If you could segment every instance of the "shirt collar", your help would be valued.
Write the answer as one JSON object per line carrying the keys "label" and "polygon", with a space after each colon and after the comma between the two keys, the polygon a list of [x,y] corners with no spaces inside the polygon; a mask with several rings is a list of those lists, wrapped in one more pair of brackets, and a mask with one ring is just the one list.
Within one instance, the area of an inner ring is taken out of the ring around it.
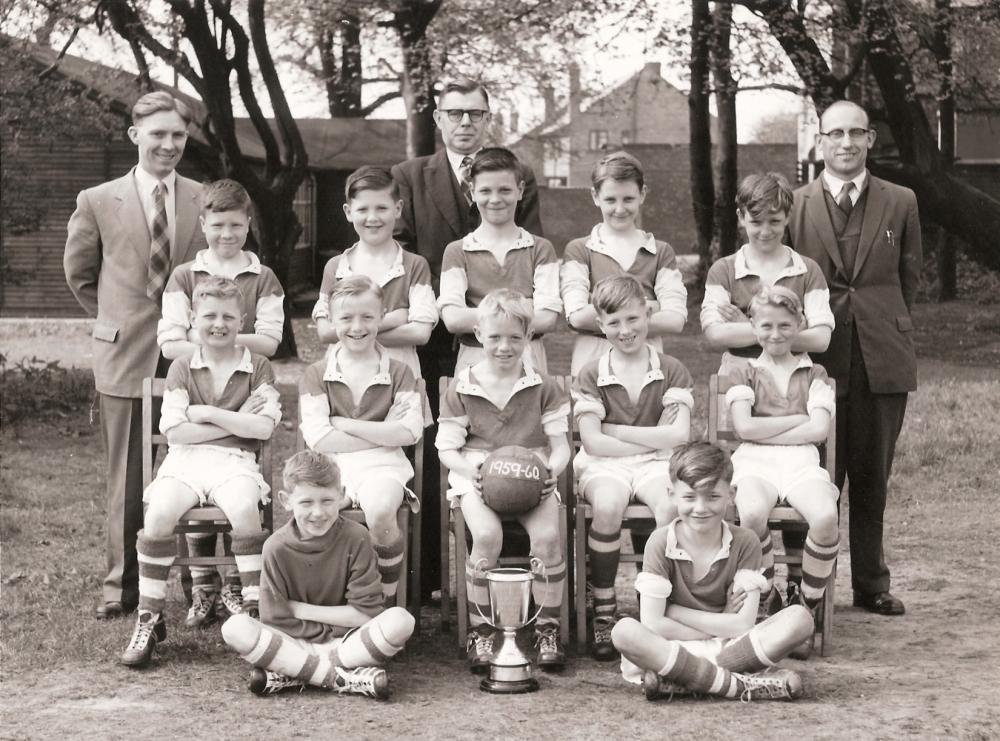
{"label": "shirt collar", "polygon": [[[489,246],[480,241],[474,230],[464,237],[462,241],[462,247],[464,251],[489,251]],[[531,234],[524,229],[519,227],[518,237],[514,245],[510,251],[525,248],[530,248],[535,246],[535,241]]]}
{"label": "shirt collar", "polygon": [[[775,366],[770,360],[766,354],[762,352],[757,358],[751,358],[747,361],[751,366],[759,368],[771,369]],[[801,353],[796,356],[798,361],[794,370],[798,370],[804,368],[811,368],[813,363],[810,357],[807,353]]]}
{"label": "shirt collar", "polygon": [[466,156],[470,157],[474,159],[476,155],[482,148],[480,149],[468,154],[458,153],[446,148],[447,157],[452,171],[455,175],[457,180],[461,181],[460,173],[461,163]]}
{"label": "shirt collar", "polygon": [[[191,272],[203,272],[213,276],[214,273],[208,263],[209,249],[205,249],[197,252],[195,258],[190,267]],[[247,256],[249,260],[249,264],[240,268],[235,274],[238,275],[245,273],[260,274],[261,270],[261,264],[257,255],[244,249],[241,253]]]}
{"label": "shirt collar", "polygon": [[[457,380],[456,391],[461,394],[480,397],[496,405],[494,401],[476,381],[471,372],[472,366],[465,366],[456,375]],[[504,405],[519,392],[525,389],[542,384],[542,378],[525,359],[522,363],[522,375],[514,384]]]}
{"label": "shirt collar", "polygon": [[[839,196],[843,187],[848,181],[840,178],[833,174],[828,169],[824,169],[821,173],[825,187],[836,199]],[[854,178],[849,181],[854,184],[858,195],[862,192],[866,184],[868,173],[866,169]]]}
{"label": "shirt collar", "polygon": [[153,191],[158,183],[163,182],[167,189],[167,195],[175,193],[176,178],[177,176],[176,171],[172,171],[161,180],[150,174],[141,167],[137,165],[134,169],[134,174],[140,194],[145,198],[149,196]]}
{"label": "shirt collar", "polygon": [[[192,370],[199,369],[205,369],[209,367],[207,361],[203,358],[202,351],[202,346],[197,346],[189,362],[189,366]],[[244,347],[242,356],[238,366],[235,368],[235,372],[253,373],[253,365],[250,350]]]}
{"label": "shirt collar", "polygon": [[[782,245],[788,257],[788,261],[777,279],[804,274],[808,271],[802,257],[789,247]],[[735,255],[734,276],[737,280],[750,276],[760,276],[755,270],[749,267],[746,254],[749,248],[749,244],[743,244]]]}
{"label": "shirt collar", "polygon": [[[624,386],[617,376],[612,373],[610,363],[612,348],[600,355],[598,361],[598,370],[597,383],[599,387],[614,385]],[[648,362],[648,370],[643,380],[643,388],[650,383],[665,379],[661,367],[659,353],[651,346],[647,344]]]}
{"label": "shirt collar", "polygon": [[[392,266],[376,281],[379,286],[384,288],[387,284],[396,278],[404,275],[405,271],[403,263],[403,249],[399,243],[394,240],[394,244],[396,248],[396,255]],[[355,243],[342,254],[337,266],[335,276],[339,281],[355,274],[350,264],[350,255],[358,248],[359,243]]]}
{"label": "shirt collar", "polygon": [[[673,560],[680,560],[693,561],[692,557],[678,545],[676,533],[676,525],[680,520],[679,516],[668,525],[667,538],[665,553],[666,557]],[[712,561],[712,563],[729,558],[731,545],[733,539],[733,535],[728,522],[722,521],[723,530],[721,546]]]}
{"label": "shirt collar", "polygon": [[[597,224],[593,228],[585,246],[592,251],[614,257],[607,246],[601,238],[600,233],[601,224]],[[652,233],[643,232],[646,238],[645,243],[639,248],[648,252],[653,255],[657,255],[657,247],[655,238]]]}
{"label": "shirt collar", "polygon": [[[323,378],[324,382],[338,382],[347,385],[347,380],[340,370],[339,365],[339,353],[342,349],[339,344],[334,344],[329,353]],[[391,379],[389,371],[389,355],[381,345],[376,344],[376,350],[379,354],[379,370],[371,379],[366,387],[374,385],[391,385]]]}

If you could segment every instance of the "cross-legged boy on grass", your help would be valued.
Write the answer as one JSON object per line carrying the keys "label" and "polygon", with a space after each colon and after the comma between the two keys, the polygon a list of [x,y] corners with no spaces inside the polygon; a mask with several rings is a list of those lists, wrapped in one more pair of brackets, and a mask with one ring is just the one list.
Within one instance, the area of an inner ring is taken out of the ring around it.
{"label": "cross-legged boy on grass", "polygon": [[677,515],[668,495],[670,450],[677,444],[688,441],[693,400],[691,374],[677,359],[659,352],[647,343],[650,312],[640,282],[628,274],[602,279],[594,289],[591,301],[599,324],[611,347],[582,368],[573,385],[574,409],[583,448],[574,460],[581,495],[590,504],[593,516],[586,543],[590,567],[588,589],[594,602],[590,652],[597,660],[613,660],[616,656],[610,637],[616,611],[615,581],[621,552],[621,526],[626,507],[635,499],[651,508],[658,526],[665,526]]}
{"label": "cross-legged boy on grass", "polygon": [[139,590],[138,618],[130,642],[120,659],[126,666],[141,667],[148,663],[158,642],[165,640],[166,626],[163,617],[168,573],[176,554],[174,529],[180,517],[193,506],[213,504],[221,509],[232,526],[232,547],[243,588],[243,610],[256,613],[257,606],[261,547],[266,536],[260,525],[258,502],[265,501],[270,490],[260,473],[253,450],[259,440],[269,439],[280,418],[279,394],[274,385],[274,375],[268,360],[236,344],[243,318],[240,288],[231,280],[213,275],[200,283],[193,293],[192,325],[198,333],[201,343],[190,357],[175,360],[168,371],[159,426],[170,447],[155,479],[143,494],[147,505],[143,530],[138,532]]}
{"label": "cross-legged boy on grass", "polygon": [[789,670],[768,669],[813,634],[813,615],[802,605],[789,606],[758,625],[754,625],[764,579],[759,572],[761,559],[760,541],[753,532],[723,521],[731,498],[732,465],[725,451],[710,443],[696,442],[676,446],[670,460],[671,496],[679,516],[667,526],[656,530],[646,544],[642,570],[634,584],[640,595],[640,621],[624,617],[612,630],[612,641],[622,655],[622,672],[627,681],[643,684],[647,699],[655,699],[663,690],[702,693],[730,699],[794,699],[803,693],[801,677]]}
{"label": "cross-legged boy on grass", "polygon": [[383,610],[382,586],[369,533],[363,525],[339,517],[346,500],[338,466],[324,454],[307,450],[295,454],[285,464],[280,502],[292,512],[292,519],[269,538],[264,546],[260,602],[260,621],[245,614],[233,616],[223,625],[222,634],[227,644],[253,665],[250,677],[250,690],[259,695],[273,694],[287,688],[308,685],[339,692],[385,699],[389,696],[388,675],[380,666],[401,650],[414,629],[414,618],[400,606]]}

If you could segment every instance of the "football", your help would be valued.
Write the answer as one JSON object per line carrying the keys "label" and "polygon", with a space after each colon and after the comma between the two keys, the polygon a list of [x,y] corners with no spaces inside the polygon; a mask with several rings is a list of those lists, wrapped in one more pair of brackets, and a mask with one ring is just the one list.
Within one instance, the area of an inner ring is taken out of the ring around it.
{"label": "football", "polygon": [[483,501],[492,509],[501,514],[521,514],[533,508],[540,502],[548,470],[542,458],[531,450],[520,446],[506,446],[496,450],[488,456],[480,469]]}

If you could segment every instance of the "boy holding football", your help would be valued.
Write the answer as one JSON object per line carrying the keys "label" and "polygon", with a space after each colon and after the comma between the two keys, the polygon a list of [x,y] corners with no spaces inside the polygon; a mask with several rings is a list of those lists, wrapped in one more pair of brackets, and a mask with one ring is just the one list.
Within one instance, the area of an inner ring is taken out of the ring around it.
{"label": "boy holding football", "polygon": [[489,293],[477,307],[476,339],[483,345],[484,358],[458,372],[442,398],[436,443],[441,463],[449,469],[447,496],[453,507],[460,507],[474,542],[465,568],[470,626],[466,649],[472,671],[486,671],[492,652],[492,630],[479,615],[489,611],[487,587],[481,572],[496,566],[504,536],[500,516],[484,502],[480,482],[480,467],[491,451],[504,446],[517,445],[537,452],[548,469],[542,499],[537,505],[517,516],[530,537],[532,554],[545,565],[545,574],[536,574],[532,592],[536,603],[543,607],[535,625],[539,668],[556,671],[564,666],[565,654],[559,639],[558,622],[567,570],[560,538],[557,479],[569,462],[570,451],[567,439],[569,402],[553,379],[534,370],[524,355],[533,316],[532,306],[521,294],[505,288]]}

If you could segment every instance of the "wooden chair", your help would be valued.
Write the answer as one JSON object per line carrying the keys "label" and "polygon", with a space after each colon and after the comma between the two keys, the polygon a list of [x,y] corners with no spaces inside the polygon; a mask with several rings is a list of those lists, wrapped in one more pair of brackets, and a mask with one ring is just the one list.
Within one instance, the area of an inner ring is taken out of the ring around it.
{"label": "wooden chair", "polygon": [[[708,427],[709,441],[727,446],[731,450],[738,446],[740,439],[733,428],[728,406],[725,402],[725,394],[732,385],[728,378],[713,374],[709,381],[709,398]],[[821,603],[816,610],[816,633],[811,640],[814,646],[817,634],[820,638],[820,654],[825,657],[831,648],[834,607],[834,588],[836,576],[836,560]],[[769,530],[784,532],[795,531],[804,534],[809,527],[803,517],[788,504],[775,506],[768,518]],[[826,441],[818,446],[822,465],[829,473],[831,482],[835,480],[836,423],[831,421]],[[784,554],[775,553],[775,564],[802,565],[802,550],[791,551],[787,549]],[[738,515],[734,504],[730,509],[729,518],[738,523]],[[835,390],[834,379],[828,379],[829,385]]]}
{"label": "wooden chair", "polygon": [[[441,562],[441,629],[447,631],[450,627],[450,534],[454,535],[455,542],[457,637],[460,652],[464,650],[469,625],[467,596],[464,570],[469,548],[469,535],[460,506],[452,508],[447,498],[448,484],[448,470],[442,463],[440,472]],[[571,509],[567,506],[572,478],[572,430],[567,433],[569,438],[571,454],[570,461],[560,478],[558,489],[563,499],[559,507],[559,519],[560,537],[564,550],[567,576],[564,589],[560,618],[560,640],[565,646],[569,642],[570,628],[571,574],[573,569],[572,552],[568,547],[567,531],[571,521]],[[497,565],[524,567],[528,565],[528,555],[506,555],[502,553]],[[518,525],[514,515],[505,515],[500,517],[504,525],[505,543],[509,540],[510,526]],[[451,379],[443,376],[440,380],[440,398],[444,398]],[[570,384],[569,378],[555,378],[561,389],[568,395]]]}
{"label": "wooden chair", "polygon": [[[420,506],[415,514],[405,500],[397,511],[397,525],[404,536],[404,542],[401,571],[406,577],[400,580],[397,590],[397,604],[406,607],[415,618],[415,630],[419,630],[420,618],[421,570],[421,526],[423,495],[423,461],[424,439],[423,436],[412,446],[414,474],[412,489]],[[358,507],[352,507],[341,511],[341,516],[367,526],[363,511]],[[305,449],[305,444],[301,434],[301,427],[296,427],[296,451]],[[417,379],[417,389],[422,399],[426,398],[426,388],[424,379]]]}
{"label": "wooden chair", "polygon": [[[213,556],[189,556],[185,533],[202,533],[225,534],[231,532],[231,527],[222,510],[214,506],[199,506],[188,510],[181,518],[174,530],[177,535],[178,555],[173,565],[182,567],[182,587],[190,601],[190,573],[188,569],[192,566],[213,567],[224,565],[236,567],[235,557],[231,555]],[[166,437],[153,426],[154,406],[164,396],[165,378],[144,378],[142,388],[142,413],[143,417],[142,464],[143,485],[144,491],[154,479],[154,451],[156,446],[168,444]],[[256,452],[262,476],[268,484],[272,484],[271,455],[272,443],[270,439],[260,442]],[[273,510],[271,500],[265,505],[260,505],[262,527],[269,531],[273,529]]]}

